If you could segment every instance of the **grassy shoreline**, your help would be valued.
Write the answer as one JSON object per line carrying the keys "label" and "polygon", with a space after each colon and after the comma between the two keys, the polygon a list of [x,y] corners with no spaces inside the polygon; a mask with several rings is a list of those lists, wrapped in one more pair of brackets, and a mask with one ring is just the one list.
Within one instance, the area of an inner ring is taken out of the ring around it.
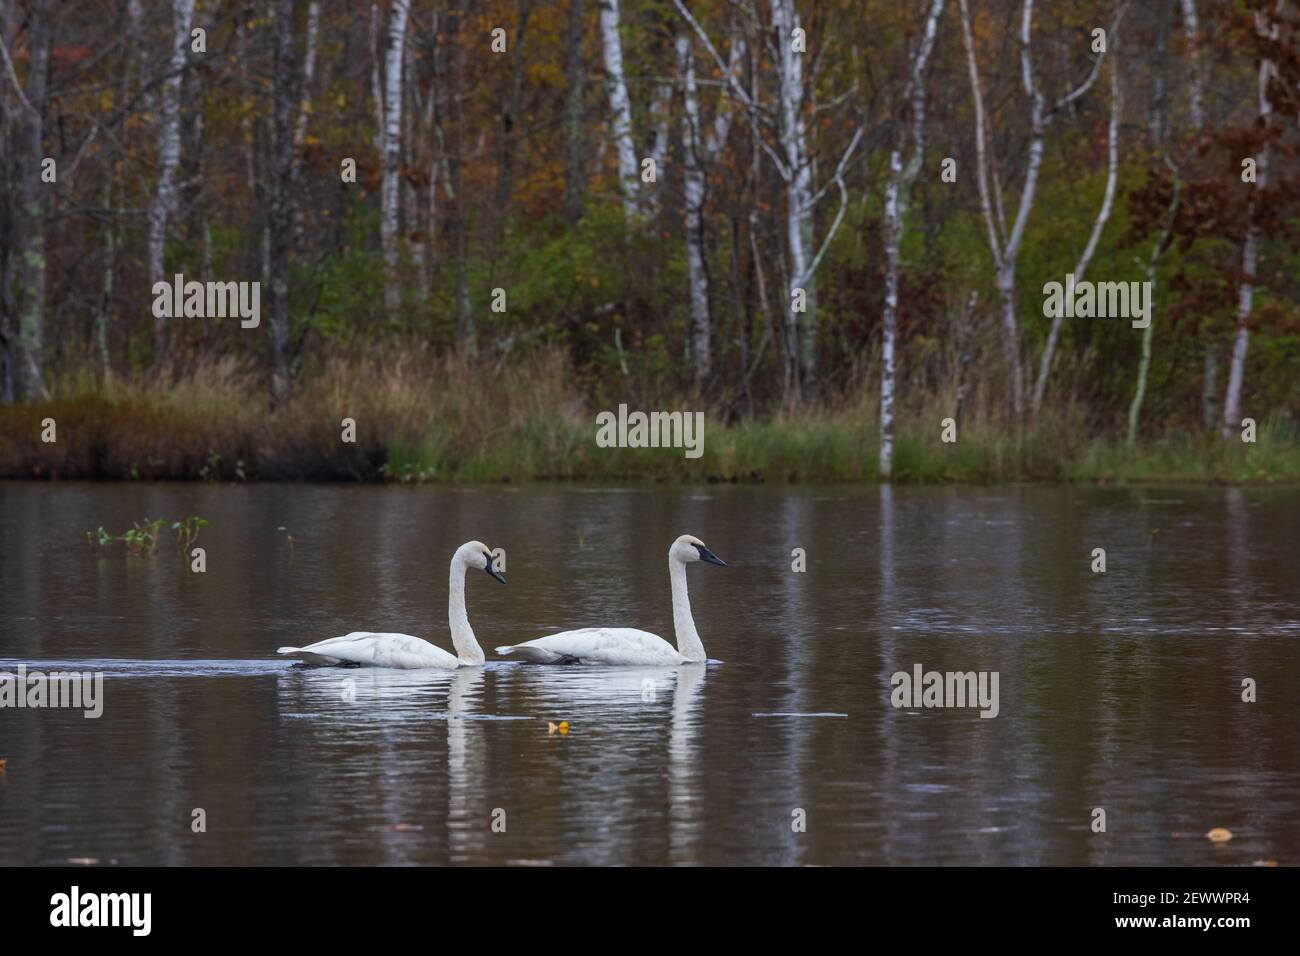
{"label": "grassy shoreline", "polygon": [[[555,354],[543,353],[490,372],[453,358],[432,361],[411,354],[331,363],[306,380],[288,406],[269,412],[256,379],[232,361],[202,367],[172,384],[67,388],[45,403],[0,407],[0,479],[258,481],[418,481],[474,484],[514,480],[877,483],[878,419],[872,389],[814,410],[795,410],[727,425],[707,412],[702,457],[686,460],[681,449],[609,449],[596,446],[595,406],[583,401],[565,362]],[[1261,421],[1255,444],[1175,430],[1141,442],[1131,451],[1114,438],[1090,432],[1077,405],[1044,410],[1033,424],[1014,428],[979,404],[961,422],[956,444],[939,440],[946,397],[934,396],[900,417],[897,425],[894,482],[916,484],[1085,481],[1102,482],[1300,483],[1300,433],[1286,421]],[[344,418],[356,420],[356,443],[341,441]],[[643,408],[698,408],[689,401],[644,403]],[[42,422],[53,418],[56,442],[41,442]]]}

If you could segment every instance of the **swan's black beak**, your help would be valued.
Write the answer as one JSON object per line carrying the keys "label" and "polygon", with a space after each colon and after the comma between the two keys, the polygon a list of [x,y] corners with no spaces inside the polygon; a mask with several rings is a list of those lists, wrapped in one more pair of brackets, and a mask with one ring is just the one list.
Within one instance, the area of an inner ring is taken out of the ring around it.
{"label": "swan's black beak", "polygon": [[490,554],[485,554],[487,561],[485,568],[486,573],[493,578],[503,584],[507,584],[506,580],[500,572],[496,571],[493,565],[493,560]]}
{"label": "swan's black beak", "polygon": [[712,552],[705,546],[697,544],[696,547],[702,561],[721,566],[727,566],[725,561]]}

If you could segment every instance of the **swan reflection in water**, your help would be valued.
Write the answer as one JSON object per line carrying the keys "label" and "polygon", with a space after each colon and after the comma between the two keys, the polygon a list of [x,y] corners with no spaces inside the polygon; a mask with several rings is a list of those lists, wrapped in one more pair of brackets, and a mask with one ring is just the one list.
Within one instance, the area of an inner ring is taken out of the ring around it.
{"label": "swan reflection in water", "polygon": [[[385,847],[385,863],[429,862],[428,832],[433,794],[430,790],[445,777],[437,770],[443,761],[428,749],[441,743],[441,722],[445,722],[447,851],[450,863],[481,859],[491,820],[485,797],[487,757],[483,722],[504,719],[526,725],[528,718],[499,718],[478,713],[487,671],[482,667],[453,670],[401,670],[377,668],[287,670],[278,677],[281,719],[310,724],[289,729],[317,754],[313,762],[321,775],[321,754],[332,757],[327,775],[315,776],[301,797],[307,817],[345,812],[372,826],[367,838]],[[358,792],[366,794],[363,803],[357,803]]]}
{"label": "swan reflection in water", "polygon": [[[665,835],[670,863],[697,862],[704,817],[698,735],[708,664],[690,664],[672,668],[503,666],[417,671],[372,668],[287,670],[278,676],[281,720],[307,724],[288,728],[315,756],[305,761],[317,768],[299,800],[305,822],[345,813],[359,822],[354,838],[384,847],[384,863],[516,861],[620,863],[632,858],[633,846],[658,832]],[[563,749],[544,748],[521,758],[520,734],[546,734],[543,724],[562,720],[572,727]],[[518,793],[494,781],[490,750],[495,751],[499,767],[521,759],[536,766],[514,768],[508,777],[553,781]],[[561,841],[547,817],[553,814],[586,820],[582,837]],[[441,814],[446,824],[445,856],[430,839],[431,821]],[[446,774],[439,773],[440,756],[429,750],[440,742],[439,721],[446,721]],[[486,685],[492,682],[497,716],[481,713]],[[507,834],[493,833],[494,809],[505,809]],[[347,847],[338,847],[332,855],[346,861]],[[437,798],[445,779],[445,805]]]}
{"label": "swan reflection in water", "polygon": [[580,836],[555,849],[568,863],[619,864],[633,858],[632,847],[642,845],[665,825],[670,863],[698,862],[698,845],[704,818],[702,769],[698,741],[704,689],[710,668],[724,665],[696,663],[669,668],[579,665],[544,667],[514,665],[493,671],[501,708],[531,713],[551,723],[569,722],[569,739],[580,741],[580,748],[562,756],[564,816],[585,821]]}

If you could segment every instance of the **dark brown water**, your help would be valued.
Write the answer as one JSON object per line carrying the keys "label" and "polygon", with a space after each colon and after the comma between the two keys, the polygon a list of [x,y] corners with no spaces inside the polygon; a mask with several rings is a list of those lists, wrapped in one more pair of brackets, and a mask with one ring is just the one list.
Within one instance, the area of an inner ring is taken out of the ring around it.
{"label": "dark brown water", "polygon": [[[28,667],[103,671],[104,714],[94,721],[73,710],[0,709],[0,863],[365,863],[1126,864],[1300,862],[1300,490],[1027,488],[914,490],[716,487],[631,489],[92,485],[0,484],[0,672]],[[665,552],[674,537],[691,531],[731,564],[689,568],[694,615],[713,664],[670,670],[531,667],[494,661],[490,647],[591,623],[642,627],[672,638]],[[476,573],[467,581],[469,615],[491,663],[453,673],[290,669],[273,650],[358,629],[407,631],[447,647],[446,566],[454,547],[474,537],[507,550],[507,589]],[[893,709],[889,675],[919,663],[928,669],[999,672],[999,716],[982,720],[974,709]],[[153,559],[87,546],[83,532],[101,525],[119,532],[135,517],[203,515],[207,573],[196,575],[168,544]],[[1107,549],[1107,574],[1089,571],[1094,547]],[[794,547],[807,549],[807,573],[790,571]],[[1214,846],[1202,834],[1226,826],[1236,838]],[[1258,702],[1241,702],[1243,678],[1258,682]],[[1105,808],[1107,833],[1090,831],[1095,807]],[[206,833],[191,831],[194,809],[206,811]]]}

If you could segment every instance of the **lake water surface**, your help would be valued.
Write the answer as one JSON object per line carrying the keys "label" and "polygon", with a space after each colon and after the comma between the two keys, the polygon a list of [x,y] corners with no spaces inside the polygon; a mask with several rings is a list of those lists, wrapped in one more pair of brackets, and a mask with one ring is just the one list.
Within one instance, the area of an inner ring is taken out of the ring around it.
{"label": "lake water surface", "polygon": [[[0,709],[0,863],[201,864],[1132,864],[1300,862],[1300,489],[1021,487],[955,489],[503,486],[479,488],[0,483],[0,666],[103,671],[104,714],[94,721],[73,710]],[[681,532],[697,533],[730,567],[689,567],[693,614],[713,664],[669,670],[528,666],[500,661],[490,648],[593,623],[641,627],[672,639],[666,549]],[[410,632],[447,648],[447,563],[458,544],[476,538],[506,551],[508,588],[474,572],[467,581],[469,616],[490,663],[453,673],[294,669],[273,651],[358,629]],[[983,720],[975,709],[895,709],[890,703],[892,673],[924,669],[998,672],[999,715]],[[196,575],[168,542],[151,558],[88,545],[84,533],[101,525],[119,534],[134,518],[203,516],[207,571]],[[1235,839],[1217,846],[1203,837],[1211,827],[1229,827]],[[1106,549],[1107,573],[1091,573],[1093,548]],[[1257,681],[1257,703],[1242,702],[1242,679]],[[791,571],[793,548],[806,549],[807,572]],[[1106,810],[1106,833],[1092,833],[1093,808]],[[207,832],[191,830],[201,807]]]}

